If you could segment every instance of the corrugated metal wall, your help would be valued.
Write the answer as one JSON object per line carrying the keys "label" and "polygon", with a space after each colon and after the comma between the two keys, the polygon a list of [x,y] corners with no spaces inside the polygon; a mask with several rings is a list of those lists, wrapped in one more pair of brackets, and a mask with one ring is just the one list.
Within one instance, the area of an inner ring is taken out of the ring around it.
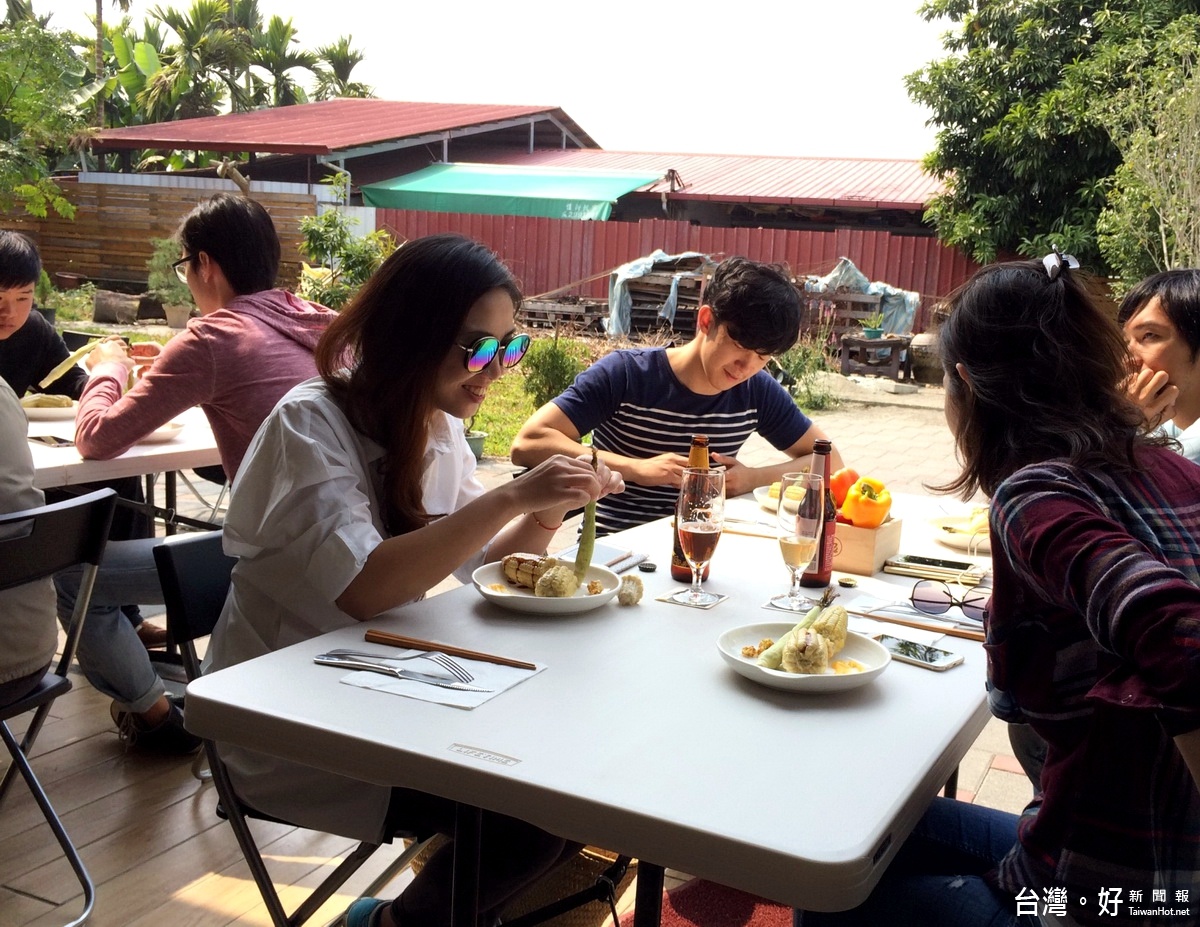
{"label": "corrugated metal wall", "polygon": [[[741,255],[760,261],[784,262],[796,275],[825,275],[841,257],[847,257],[870,279],[922,294],[922,305],[914,329],[922,330],[932,304],[964,281],[978,267],[971,259],[931,238],[861,230],[804,231],[699,227],[682,221],[648,220],[636,222],[585,222],[528,217],[487,216],[378,209],[376,223],[405,240],[439,232],[455,231],[483,242],[499,254],[519,278],[527,296],[542,294],[607,271],[659,248],[670,254],[693,251],[716,255]],[[607,276],[572,291],[581,296],[607,297]]]}

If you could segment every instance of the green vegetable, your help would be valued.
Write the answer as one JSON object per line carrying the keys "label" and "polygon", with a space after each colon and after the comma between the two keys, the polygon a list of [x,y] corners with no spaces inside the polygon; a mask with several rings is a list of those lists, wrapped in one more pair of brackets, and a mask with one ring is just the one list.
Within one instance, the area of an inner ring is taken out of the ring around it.
{"label": "green vegetable", "polygon": [[55,367],[38,383],[38,387],[44,389],[60,378],[95,348],[99,341],[94,341],[87,344],[73,352]]}
{"label": "green vegetable", "polygon": [[823,607],[819,604],[811,609],[791,631],[782,635],[766,650],[757,658],[758,665],[773,669],[780,669],[784,650],[785,642],[794,631],[808,628],[821,612]]}
{"label": "green vegetable", "polygon": [[[574,570],[576,577],[582,583],[592,560],[596,534],[596,502],[593,500],[585,505],[583,524],[575,561]],[[591,464],[595,472],[598,463],[596,450],[593,445],[591,449]]]}

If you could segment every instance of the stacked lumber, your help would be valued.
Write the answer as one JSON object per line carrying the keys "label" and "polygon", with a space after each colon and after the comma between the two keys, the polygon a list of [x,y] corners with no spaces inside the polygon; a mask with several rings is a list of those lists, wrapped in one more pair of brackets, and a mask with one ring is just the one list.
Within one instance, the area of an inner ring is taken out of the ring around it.
{"label": "stacked lumber", "polygon": [[[630,327],[632,331],[656,331],[668,328],[690,338],[695,332],[696,316],[708,277],[706,263],[703,256],[656,263],[651,272],[627,282],[628,291],[632,300]],[[674,322],[670,324],[659,315],[670,295],[673,279],[679,278]]]}

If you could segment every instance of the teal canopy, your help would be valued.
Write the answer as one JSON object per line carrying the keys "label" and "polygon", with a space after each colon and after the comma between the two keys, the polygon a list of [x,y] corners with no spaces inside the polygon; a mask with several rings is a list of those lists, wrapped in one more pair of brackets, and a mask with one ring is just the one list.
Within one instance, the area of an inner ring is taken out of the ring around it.
{"label": "teal canopy", "polygon": [[604,171],[464,163],[434,164],[420,171],[361,187],[364,200],[370,206],[410,210],[495,215],[536,216],[553,218],[606,220],[611,213],[612,206],[620,196],[661,179],[661,173],[608,170]]}

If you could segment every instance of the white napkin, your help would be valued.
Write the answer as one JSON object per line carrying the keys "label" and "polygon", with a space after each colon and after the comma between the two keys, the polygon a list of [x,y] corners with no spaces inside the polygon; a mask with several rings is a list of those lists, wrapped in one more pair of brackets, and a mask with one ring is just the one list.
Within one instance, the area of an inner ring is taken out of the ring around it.
{"label": "white napkin", "polygon": [[[493,690],[489,692],[476,692],[452,689],[416,681],[399,679],[368,671],[355,671],[341,678],[342,683],[410,698],[466,709],[473,709],[544,670],[546,666],[540,663],[532,670],[455,657],[474,677],[470,685]],[[428,661],[416,660],[395,665],[424,673],[443,675],[444,671]]]}

